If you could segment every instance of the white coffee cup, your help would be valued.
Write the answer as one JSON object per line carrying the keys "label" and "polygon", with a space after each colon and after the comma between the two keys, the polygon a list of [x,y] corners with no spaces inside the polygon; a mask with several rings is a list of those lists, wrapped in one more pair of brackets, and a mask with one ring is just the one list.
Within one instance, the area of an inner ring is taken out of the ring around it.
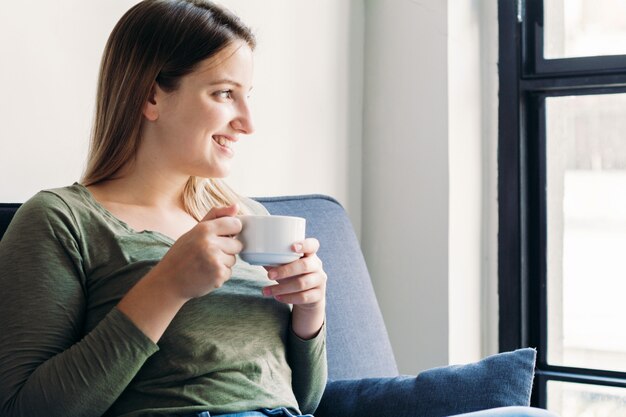
{"label": "white coffee cup", "polygon": [[237,217],[242,221],[242,230],[237,237],[243,244],[243,248],[239,256],[245,261],[253,265],[274,266],[289,263],[303,256],[293,251],[292,245],[305,239],[306,219],[300,217],[272,215],[241,215]]}

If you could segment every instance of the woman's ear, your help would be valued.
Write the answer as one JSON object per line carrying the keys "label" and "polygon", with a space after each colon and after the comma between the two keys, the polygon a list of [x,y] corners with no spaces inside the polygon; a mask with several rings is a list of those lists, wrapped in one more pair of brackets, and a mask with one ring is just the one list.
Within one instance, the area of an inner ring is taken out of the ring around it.
{"label": "woman's ear", "polygon": [[153,122],[157,120],[159,116],[159,109],[157,103],[157,91],[158,87],[155,82],[152,87],[149,96],[144,105],[142,113],[146,119]]}

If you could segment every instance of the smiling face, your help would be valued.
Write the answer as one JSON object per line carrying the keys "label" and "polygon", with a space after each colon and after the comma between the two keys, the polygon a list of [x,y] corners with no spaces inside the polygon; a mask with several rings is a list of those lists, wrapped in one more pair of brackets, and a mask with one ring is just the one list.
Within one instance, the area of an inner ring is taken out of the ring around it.
{"label": "smiling face", "polygon": [[204,61],[191,73],[181,78],[179,86],[175,91],[168,93],[156,86],[153,97],[146,103],[143,113],[145,118],[142,128],[142,140],[139,155],[143,154],[150,160],[159,164],[160,169],[183,176],[195,176],[207,178],[223,178],[230,173],[230,162],[234,155],[234,144],[243,135],[252,133],[253,129],[248,102],[248,97],[252,81],[252,51],[246,43],[238,41],[229,45],[214,56]]}

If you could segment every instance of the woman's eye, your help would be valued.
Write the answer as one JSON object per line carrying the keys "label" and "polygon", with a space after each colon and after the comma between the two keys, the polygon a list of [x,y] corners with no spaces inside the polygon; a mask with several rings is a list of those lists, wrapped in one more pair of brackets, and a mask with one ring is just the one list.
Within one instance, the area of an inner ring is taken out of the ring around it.
{"label": "woman's eye", "polygon": [[221,90],[216,93],[216,95],[219,97],[225,99],[231,99],[233,91],[231,90]]}

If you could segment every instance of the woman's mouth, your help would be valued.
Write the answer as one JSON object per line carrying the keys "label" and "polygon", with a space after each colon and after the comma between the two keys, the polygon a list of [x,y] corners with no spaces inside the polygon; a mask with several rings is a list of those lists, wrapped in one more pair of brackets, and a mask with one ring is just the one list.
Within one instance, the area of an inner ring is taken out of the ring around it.
{"label": "woman's mouth", "polygon": [[215,135],[217,136],[213,136],[213,140],[221,146],[230,149],[232,149],[232,143],[234,143],[234,142],[227,138],[223,136]]}
{"label": "woman's mouth", "polygon": [[218,148],[228,156],[230,157],[234,156],[233,145],[236,140],[233,140],[227,137],[220,135],[214,135],[212,138],[214,142],[218,145]]}

